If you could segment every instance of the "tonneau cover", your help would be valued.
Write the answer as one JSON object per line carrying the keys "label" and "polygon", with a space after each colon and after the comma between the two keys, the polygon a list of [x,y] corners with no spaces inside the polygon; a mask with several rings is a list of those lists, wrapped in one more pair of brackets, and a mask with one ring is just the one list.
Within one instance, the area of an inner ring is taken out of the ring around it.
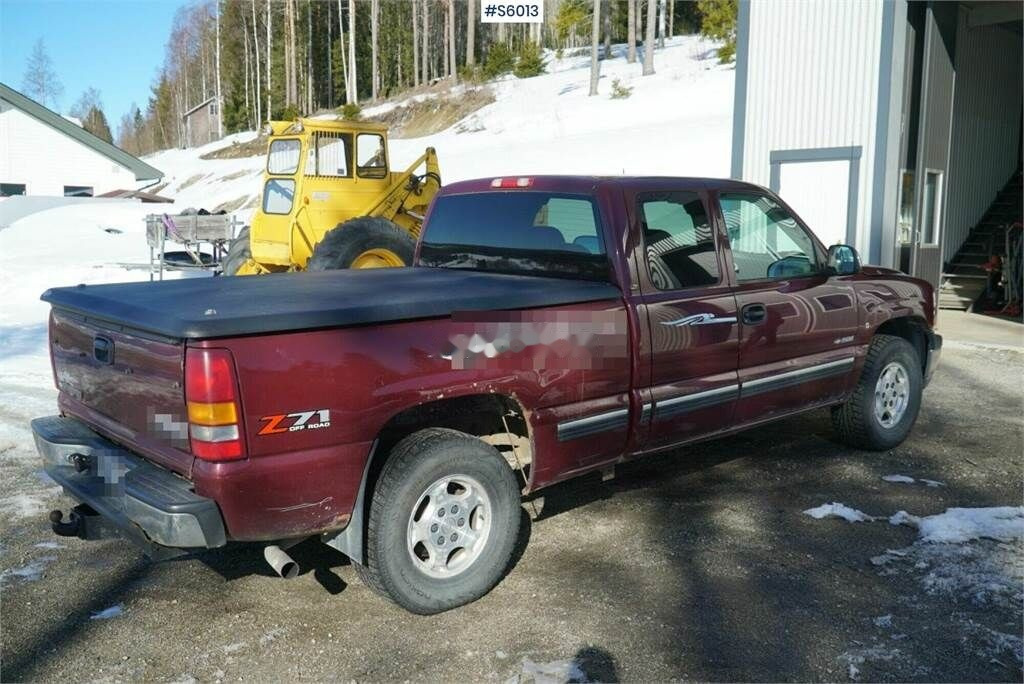
{"label": "tonneau cover", "polygon": [[159,282],[75,286],[49,289],[40,297],[53,306],[108,323],[172,338],[202,339],[449,316],[456,311],[523,309],[620,298],[619,289],[610,283],[516,275],[506,275],[467,270],[416,267],[410,268],[289,273],[240,277],[189,278]]}

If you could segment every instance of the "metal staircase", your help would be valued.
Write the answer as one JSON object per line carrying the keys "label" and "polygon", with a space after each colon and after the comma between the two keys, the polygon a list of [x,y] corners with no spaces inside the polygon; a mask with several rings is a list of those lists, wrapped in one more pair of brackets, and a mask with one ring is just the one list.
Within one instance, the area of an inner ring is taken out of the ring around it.
{"label": "metal staircase", "polygon": [[982,267],[995,254],[1003,254],[1007,225],[1020,220],[1022,204],[1022,177],[1019,168],[990,206],[981,220],[971,232],[954,257],[947,263],[942,275],[942,282],[939,293],[939,308],[968,310],[985,290],[989,274]]}

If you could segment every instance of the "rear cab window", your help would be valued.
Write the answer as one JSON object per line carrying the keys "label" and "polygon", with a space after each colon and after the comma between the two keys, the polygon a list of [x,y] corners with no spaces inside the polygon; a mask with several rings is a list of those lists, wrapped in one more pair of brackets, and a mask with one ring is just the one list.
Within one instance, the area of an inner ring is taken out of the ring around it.
{"label": "rear cab window", "polygon": [[496,191],[442,196],[436,200],[425,229],[420,252],[420,264],[424,266],[606,280],[610,278],[610,268],[602,234],[600,216],[594,200],[591,196],[532,191]]}

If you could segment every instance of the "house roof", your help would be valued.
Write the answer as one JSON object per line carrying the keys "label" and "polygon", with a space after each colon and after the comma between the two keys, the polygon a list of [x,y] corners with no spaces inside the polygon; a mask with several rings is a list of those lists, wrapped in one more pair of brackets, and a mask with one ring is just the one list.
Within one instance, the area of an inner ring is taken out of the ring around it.
{"label": "house roof", "polygon": [[193,113],[212,102],[217,98],[214,97],[210,97],[188,110],[182,114],[182,118],[186,118]]}
{"label": "house roof", "polygon": [[0,82],[0,98],[20,110],[110,159],[133,172],[137,181],[156,180],[163,177],[163,172],[147,164],[136,157],[101,139],[71,121]]}

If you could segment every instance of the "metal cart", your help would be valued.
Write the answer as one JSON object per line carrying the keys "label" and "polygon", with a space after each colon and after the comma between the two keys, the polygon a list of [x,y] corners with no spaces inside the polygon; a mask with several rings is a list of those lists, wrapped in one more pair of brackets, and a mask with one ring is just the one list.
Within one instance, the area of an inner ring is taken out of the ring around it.
{"label": "metal cart", "polygon": [[[241,223],[231,214],[151,214],[146,217],[146,236],[150,251],[150,280],[162,280],[165,268],[208,270],[219,274],[222,260]],[[167,252],[166,246],[168,242],[182,246],[184,250]],[[207,244],[211,249],[207,253],[200,248]]]}

